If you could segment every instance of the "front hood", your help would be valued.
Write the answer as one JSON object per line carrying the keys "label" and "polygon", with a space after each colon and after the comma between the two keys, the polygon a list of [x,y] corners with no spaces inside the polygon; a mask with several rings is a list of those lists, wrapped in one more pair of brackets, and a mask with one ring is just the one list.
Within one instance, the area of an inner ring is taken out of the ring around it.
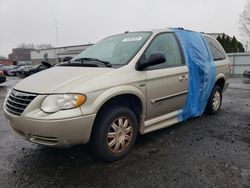
{"label": "front hood", "polygon": [[15,89],[32,93],[46,94],[51,93],[72,92],[68,89],[71,88],[77,87],[79,86],[79,82],[83,83],[89,80],[104,74],[113,70],[115,69],[110,68],[88,67],[62,67],[57,66],[59,67],[54,67],[40,72],[26,78],[18,83],[14,88]]}

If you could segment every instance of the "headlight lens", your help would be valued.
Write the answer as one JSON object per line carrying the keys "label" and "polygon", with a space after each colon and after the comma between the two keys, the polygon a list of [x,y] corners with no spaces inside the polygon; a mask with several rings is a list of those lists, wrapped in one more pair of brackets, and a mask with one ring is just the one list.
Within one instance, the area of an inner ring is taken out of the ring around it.
{"label": "headlight lens", "polygon": [[41,110],[47,113],[53,113],[61,110],[65,110],[75,108],[80,106],[85,103],[86,99],[86,96],[81,94],[58,94],[54,95],[50,95],[46,97],[43,101],[41,105]]}

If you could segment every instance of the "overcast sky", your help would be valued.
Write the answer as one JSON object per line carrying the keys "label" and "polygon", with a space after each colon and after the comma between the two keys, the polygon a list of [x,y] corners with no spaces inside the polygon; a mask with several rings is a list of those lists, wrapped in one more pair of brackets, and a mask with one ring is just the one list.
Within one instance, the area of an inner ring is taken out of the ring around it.
{"label": "overcast sky", "polygon": [[146,30],[150,29],[170,27],[182,27],[193,30],[207,32],[224,32],[231,36],[235,35],[240,40],[239,29],[239,15],[242,11],[247,0],[0,0],[0,55],[6,56],[11,53],[11,49],[17,47],[17,45],[24,42],[38,44],[45,43],[49,43],[56,47],[56,21],[57,19],[58,41],[58,46],[76,45],[95,42],[109,35],[120,33],[126,31]]}

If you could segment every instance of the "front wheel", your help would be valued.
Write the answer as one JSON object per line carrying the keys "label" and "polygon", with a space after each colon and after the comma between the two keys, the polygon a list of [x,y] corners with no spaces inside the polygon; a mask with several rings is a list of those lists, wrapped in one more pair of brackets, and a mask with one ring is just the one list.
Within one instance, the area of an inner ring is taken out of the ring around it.
{"label": "front wheel", "polygon": [[138,123],[137,119],[135,115],[129,108],[121,106],[110,106],[102,111],[100,115],[98,116],[94,126],[94,128],[91,140],[91,146],[92,150],[97,157],[103,160],[108,161],[113,161],[118,160],[122,158],[127,155],[130,151],[135,142],[138,131]]}
{"label": "front wheel", "polygon": [[217,114],[220,110],[221,105],[222,101],[222,91],[221,89],[217,84],[213,89],[209,98],[206,108],[206,112],[209,114]]}

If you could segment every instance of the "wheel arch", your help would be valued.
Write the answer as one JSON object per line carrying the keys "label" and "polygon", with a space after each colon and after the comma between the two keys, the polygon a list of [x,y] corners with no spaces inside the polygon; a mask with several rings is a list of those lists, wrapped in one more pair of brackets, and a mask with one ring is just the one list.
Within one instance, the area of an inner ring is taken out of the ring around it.
{"label": "wheel arch", "polygon": [[104,110],[110,106],[115,105],[119,105],[128,106],[135,114],[137,118],[138,122],[138,128],[140,131],[141,122],[146,112],[146,99],[144,96],[143,92],[139,89],[135,87],[131,86],[118,86],[120,87],[112,88],[104,92],[100,95],[99,95],[95,101],[96,111],[96,115],[93,126],[91,132],[91,138],[93,137],[93,133],[96,128],[96,122],[98,118],[102,112]]}
{"label": "wheel arch", "polygon": [[[111,88],[100,94],[96,99],[94,103],[94,106],[96,106],[96,113],[98,113],[103,106],[110,102],[116,100],[117,102],[120,98],[121,99],[125,100],[127,96],[131,101],[131,99],[138,100],[139,103],[141,107],[141,114],[145,114],[146,112],[146,100],[145,96],[142,91],[138,88],[133,86],[118,86],[120,87]],[[122,104],[124,104],[123,102]],[[118,102],[117,103],[118,105]]]}
{"label": "wheel arch", "polygon": [[221,88],[222,92],[224,90],[225,82],[225,76],[221,73],[216,76],[216,80],[215,85],[217,85]]}
{"label": "wheel arch", "polygon": [[[95,123],[102,111],[103,110],[108,107],[112,105],[120,105],[129,107],[135,114],[137,118],[139,127],[138,127],[140,130],[141,122],[146,113],[146,100],[145,96],[142,91],[138,88],[133,86],[120,86],[118,87],[109,89],[98,96],[94,103],[94,106],[96,106],[96,117],[94,123],[95,126]],[[92,135],[94,127],[94,125],[91,132]]]}

